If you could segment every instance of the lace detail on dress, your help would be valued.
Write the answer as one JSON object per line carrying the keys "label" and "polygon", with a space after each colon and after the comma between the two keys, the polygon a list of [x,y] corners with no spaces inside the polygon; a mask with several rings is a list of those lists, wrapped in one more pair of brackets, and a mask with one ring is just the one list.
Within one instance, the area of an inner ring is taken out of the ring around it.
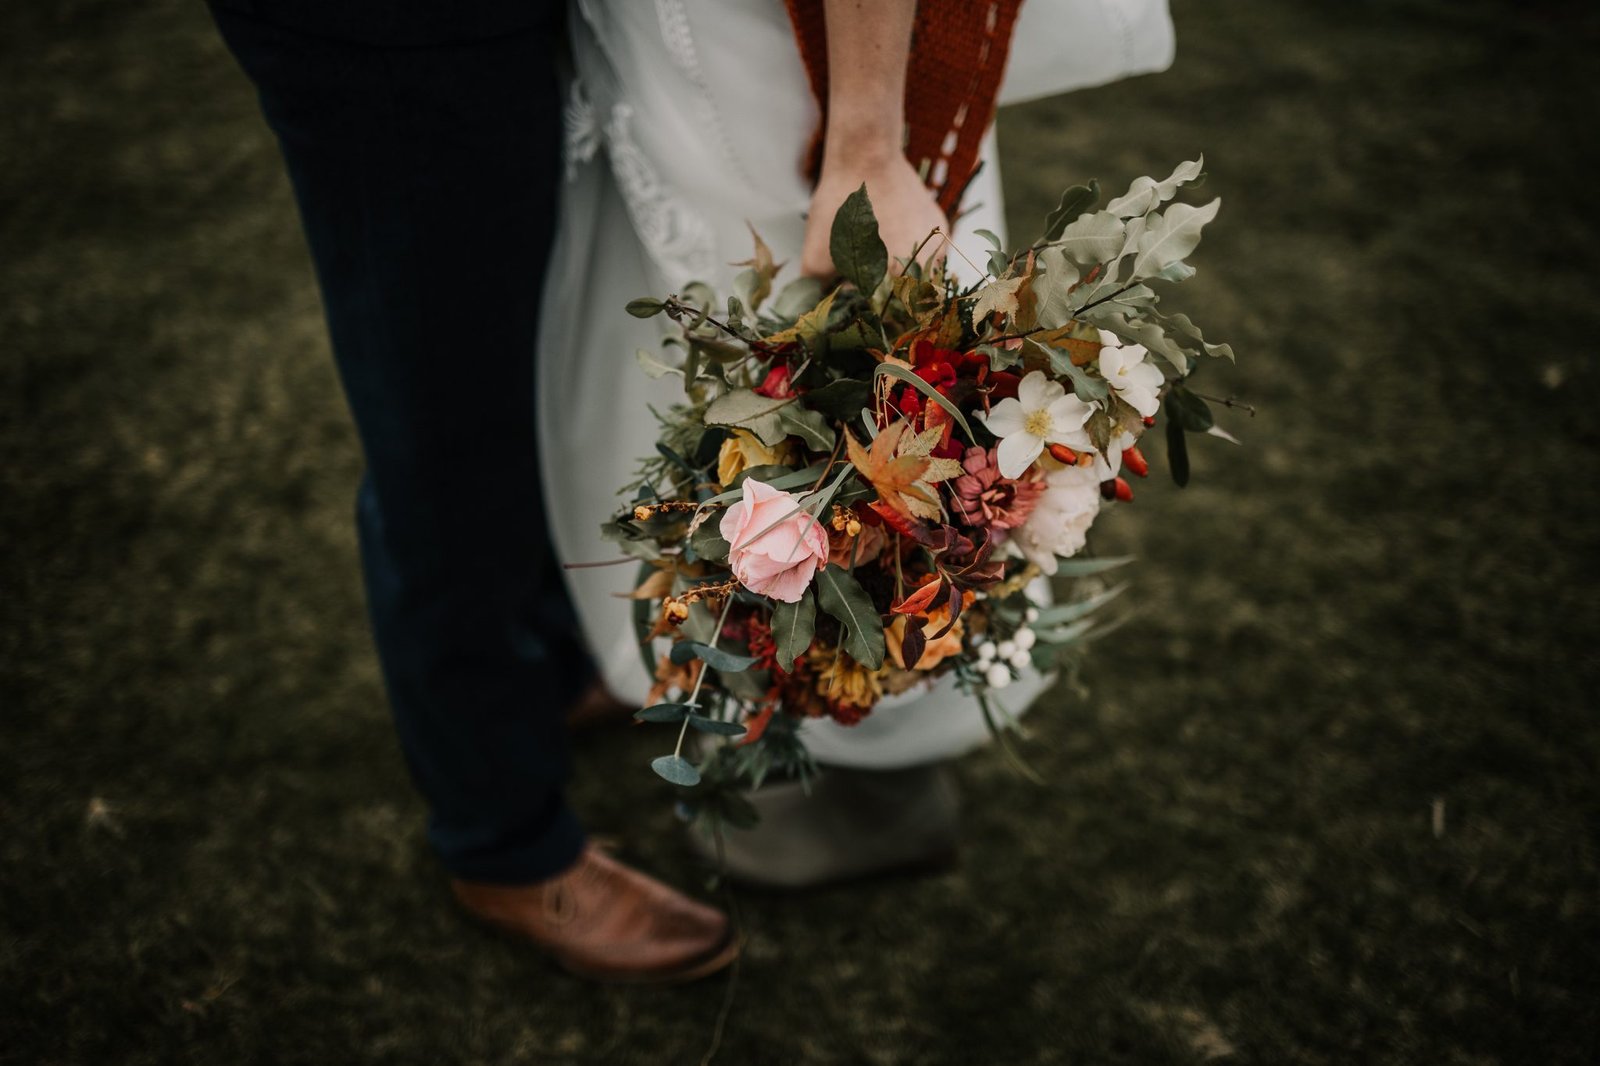
{"label": "lace detail on dress", "polygon": [[631,127],[634,112],[630,104],[616,103],[603,130],[612,170],[639,237],[671,285],[676,286],[711,276],[716,267],[713,231],[707,222],[672,194],[632,136]]}
{"label": "lace detail on dress", "polygon": [[590,162],[600,148],[601,134],[595,115],[595,110],[580,81],[573,79],[563,113],[564,140],[563,145],[564,172],[567,183],[575,180],[580,167]]}

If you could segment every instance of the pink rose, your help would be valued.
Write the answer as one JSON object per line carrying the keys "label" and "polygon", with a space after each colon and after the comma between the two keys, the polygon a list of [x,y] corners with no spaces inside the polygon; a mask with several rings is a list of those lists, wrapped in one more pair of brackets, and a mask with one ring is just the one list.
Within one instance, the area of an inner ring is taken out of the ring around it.
{"label": "pink rose", "polygon": [[743,498],[726,511],[718,529],[730,545],[729,564],[735,576],[745,587],[758,594],[791,603],[799,600],[819,568],[827,563],[829,545],[825,529],[812,515],[800,508],[799,498],[750,478],[743,481]]}

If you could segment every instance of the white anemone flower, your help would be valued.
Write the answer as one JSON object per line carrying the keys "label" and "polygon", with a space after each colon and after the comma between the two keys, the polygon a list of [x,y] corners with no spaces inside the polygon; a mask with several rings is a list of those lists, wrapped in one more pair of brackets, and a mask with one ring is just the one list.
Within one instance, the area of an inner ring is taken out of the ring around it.
{"label": "white anemone flower", "polygon": [[1015,478],[1021,476],[1049,444],[1065,444],[1075,439],[1094,409],[1040,371],[1032,371],[1021,379],[1016,398],[1006,398],[997,403],[983,420],[985,425],[1000,441],[997,451],[997,466],[1002,477]]}
{"label": "white anemone flower", "polygon": [[1123,345],[1120,339],[1108,331],[1099,330],[1101,347],[1097,366],[1102,376],[1124,401],[1134,408],[1142,417],[1153,417],[1159,409],[1159,391],[1164,381],[1162,370],[1146,359],[1147,349],[1141,345]]}

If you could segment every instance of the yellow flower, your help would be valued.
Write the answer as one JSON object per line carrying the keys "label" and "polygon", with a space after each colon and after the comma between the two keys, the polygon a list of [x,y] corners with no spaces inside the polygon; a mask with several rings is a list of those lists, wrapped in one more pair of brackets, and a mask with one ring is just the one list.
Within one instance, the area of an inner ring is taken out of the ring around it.
{"label": "yellow flower", "polygon": [[787,465],[790,460],[790,450],[787,440],[774,447],[765,446],[753,434],[741,429],[735,429],[732,435],[725,439],[719,451],[717,472],[718,480],[723,486],[727,486],[744,470],[763,465]]}
{"label": "yellow flower", "polygon": [[863,711],[869,709],[883,697],[882,670],[873,670],[857,662],[848,655],[835,649],[813,646],[808,657],[816,673],[815,689],[829,703],[852,707]]}
{"label": "yellow flower", "polygon": [[[958,620],[947,632],[937,639],[928,641],[922,654],[913,667],[916,671],[934,670],[945,658],[961,653],[965,622]],[[888,654],[898,668],[905,669],[901,651],[908,621],[907,616],[896,616],[886,630],[886,641]],[[925,634],[936,633],[948,623],[950,616],[949,605],[940,605],[927,613],[926,618],[918,617]]]}

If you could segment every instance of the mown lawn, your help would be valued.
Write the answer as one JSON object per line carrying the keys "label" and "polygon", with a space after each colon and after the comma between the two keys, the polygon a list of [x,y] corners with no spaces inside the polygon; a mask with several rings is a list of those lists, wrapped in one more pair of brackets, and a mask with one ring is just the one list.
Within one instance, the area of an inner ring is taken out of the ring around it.
{"label": "mown lawn", "polygon": [[[1584,4],[1425,0],[1305,4],[1179,0],[1180,58],[1171,73],[1015,110],[1001,117],[1012,228],[1026,236],[1065,183],[1096,174],[1110,187],[1203,151],[1224,211],[1198,254],[1186,304],[1241,353],[1238,371],[1208,366],[1203,391],[1246,394],[1260,413],[1227,419],[1245,447],[1197,441],[1194,485],[1180,492],[1155,475],[1098,533],[1101,550],[1138,552],[1137,620],[1098,650],[1083,699],[1064,690],[1037,711],[1032,758],[1051,784],[1031,787],[987,753],[962,766],[971,808],[965,866],[941,878],[742,902],[751,941],[719,1063],[1583,1063],[1600,1061],[1600,726],[1596,725],[1600,471],[1596,408],[1600,220],[1593,187],[1600,19]],[[0,714],[0,1061],[20,1063],[694,1063],[706,1049],[725,985],[661,991],[591,988],[459,920],[423,844],[420,806],[396,754],[364,625],[349,512],[359,461],[326,352],[313,284],[273,145],[198,2],[69,2],[0,11],[0,371],[4,384]],[[648,867],[693,884],[665,788],[642,767],[658,741],[625,732],[580,740],[577,805]]]}

